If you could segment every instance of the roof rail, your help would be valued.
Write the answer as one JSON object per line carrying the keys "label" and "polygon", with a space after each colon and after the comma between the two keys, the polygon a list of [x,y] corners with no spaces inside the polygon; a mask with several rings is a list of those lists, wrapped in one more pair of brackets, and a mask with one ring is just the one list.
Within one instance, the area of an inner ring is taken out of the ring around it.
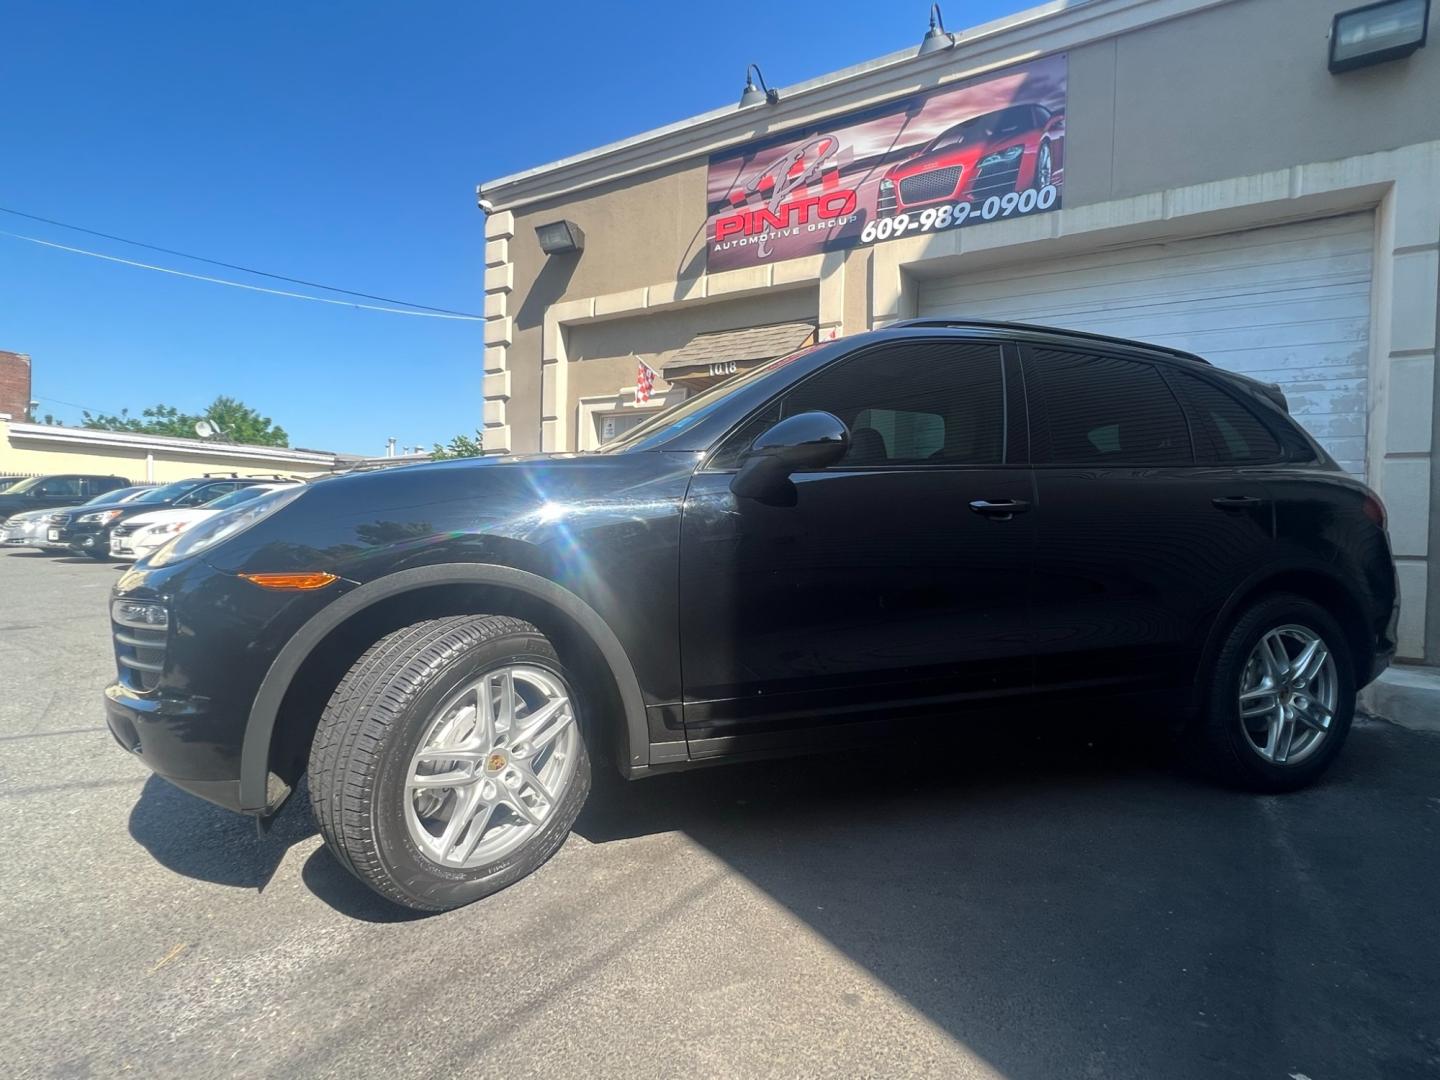
{"label": "roof rail", "polygon": [[1034,324],[978,319],[913,318],[889,324],[884,329],[925,327],[946,328],[978,328],[1041,333],[1144,349],[1207,365],[1209,361],[1196,354],[1168,346],[1091,332]]}
{"label": "roof rail", "polygon": [[238,473],[233,472],[209,472],[201,474],[201,478],[205,479],[216,478],[238,478]]}

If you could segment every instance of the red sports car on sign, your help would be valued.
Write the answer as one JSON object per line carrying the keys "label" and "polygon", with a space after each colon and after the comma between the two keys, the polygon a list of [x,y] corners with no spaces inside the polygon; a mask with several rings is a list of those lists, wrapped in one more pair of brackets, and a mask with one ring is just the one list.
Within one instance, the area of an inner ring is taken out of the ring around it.
{"label": "red sports car on sign", "polygon": [[975,116],[944,131],[910,158],[891,167],[880,182],[877,212],[882,215],[906,212],[934,204],[962,200],[980,203],[990,196],[1061,183],[1063,167],[1064,114],[1036,104],[1022,104]]}

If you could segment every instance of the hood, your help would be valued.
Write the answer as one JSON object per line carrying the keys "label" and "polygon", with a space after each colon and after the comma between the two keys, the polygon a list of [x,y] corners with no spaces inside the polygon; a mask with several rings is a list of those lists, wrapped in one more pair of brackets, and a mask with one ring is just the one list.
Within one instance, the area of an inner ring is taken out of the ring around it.
{"label": "hood", "polygon": [[1004,150],[1017,143],[1023,143],[1024,139],[1018,138],[996,146],[984,141],[933,151],[923,152],[892,167],[887,174],[890,179],[897,180],[934,169],[961,166],[967,175],[972,174],[980,159],[997,150]]}
{"label": "hood", "polygon": [[141,528],[152,525],[180,520],[189,521],[198,521],[219,512],[221,511],[201,507],[156,510],[134,515],[124,519],[126,525],[135,528]]}
{"label": "hood", "polygon": [[[8,520],[17,521],[28,521],[45,518],[53,514],[73,513],[81,508],[77,506],[56,507],[26,511],[12,515]],[[0,513],[0,518],[4,517],[3,513]]]}

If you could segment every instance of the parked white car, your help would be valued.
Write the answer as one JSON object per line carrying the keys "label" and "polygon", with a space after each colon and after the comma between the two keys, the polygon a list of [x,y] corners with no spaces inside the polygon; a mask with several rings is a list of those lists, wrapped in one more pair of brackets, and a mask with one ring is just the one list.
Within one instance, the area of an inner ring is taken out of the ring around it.
{"label": "parked white car", "polygon": [[108,492],[96,496],[80,506],[39,509],[15,514],[0,522],[0,547],[32,547],[48,550],[69,550],[66,545],[48,541],[48,526],[53,515],[78,512],[84,507],[103,504],[116,505],[127,502],[150,490],[150,486],[136,486]]}
{"label": "parked white car", "polygon": [[134,516],[114,526],[110,535],[110,554],[113,559],[136,560],[144,558],[185,530],[200,522],[271,491],[296,486],[297,481],[253,485],[241,488],[201,506],[167,509]]}

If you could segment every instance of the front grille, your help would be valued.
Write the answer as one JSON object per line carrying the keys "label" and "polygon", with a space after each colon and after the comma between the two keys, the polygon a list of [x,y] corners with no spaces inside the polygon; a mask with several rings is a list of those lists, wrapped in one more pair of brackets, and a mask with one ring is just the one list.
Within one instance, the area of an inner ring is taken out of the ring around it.
{"label": "front grille", "polygon": [[132,533],[137,530],[137,526],[122,523],[113,527],[111,531],[112,538],[122,538],[128,536]]}
{"label": "front grille", "polygon": [[1002,195],[1016,190],[1020,168],[1021,158],[1017,157],[1013,163],[996,165],[980,168],[976,173],[971,195],[973,200],[979,201],[992,195]]}
{"label": "front grille", "polygon": [[153,690],[158,686],[163,669],[166,649],[166,631],[159,629],[144,629],[112,624],[120,679],[123,684],[133,689],[145,691]]}
{"label": "front grille", "polygon": [[963,168],[958,165],[918,174],[902,179],[899,184],[900,197],[905,203],[910,204],[943,200],[953,196],[962,176]]}
{"label": "front grille", "polygon": [[57,513],[49,516],[48,520],[48,524],[55,526],[65,526],[69,524],[73,516],[66,513]]}

